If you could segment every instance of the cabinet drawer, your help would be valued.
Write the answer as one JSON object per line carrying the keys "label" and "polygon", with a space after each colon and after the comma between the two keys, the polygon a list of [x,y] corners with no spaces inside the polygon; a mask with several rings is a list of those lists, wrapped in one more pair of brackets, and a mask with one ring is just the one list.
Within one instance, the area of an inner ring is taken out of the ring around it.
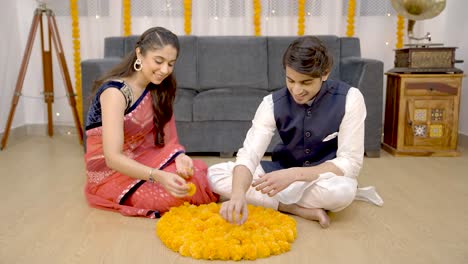
{"label": "cabinet drawer", "polygon": [[422,96],[432,96],[434,95],[441,96],[445,95],[450,96],[456,96],[458,93],[458,84],[453,79],[449,79],[446,81],[432,81],[410,80],[406,81],[404,85],[405,93],[406,95],[415,96],[421,95]]}

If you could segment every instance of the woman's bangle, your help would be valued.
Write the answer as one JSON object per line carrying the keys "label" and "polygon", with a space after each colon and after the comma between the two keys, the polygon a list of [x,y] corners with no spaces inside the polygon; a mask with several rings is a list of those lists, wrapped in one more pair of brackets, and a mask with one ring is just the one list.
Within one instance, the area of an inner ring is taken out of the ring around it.
{"label": "woman's bangle", "polygon": [[151,168],[150,172],[149,173],[149,182],[154,183],[157,181],[155,180],[153,174],[154,168]]}

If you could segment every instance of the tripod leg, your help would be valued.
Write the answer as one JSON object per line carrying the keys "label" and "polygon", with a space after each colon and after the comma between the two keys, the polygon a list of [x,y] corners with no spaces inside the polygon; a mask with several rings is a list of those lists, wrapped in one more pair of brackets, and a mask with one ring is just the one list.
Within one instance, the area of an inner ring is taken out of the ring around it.
{"label": "tripod leg", "polygon": [[[47,28],[48,34],[46,39],[44,39],[44,31],[42,17],[40,21],[41,41],[42,56],[43,68],[44,94],[44,100],[47,105],[48,121],[48,134],[51,138],[53,135],[53,122],[52,105],[54,101],[53,75],[52,62],[51,37],[51,32],[50,27]],[[47,44],[47,47],[44,46]]]}
{"label": "tripod leg", "polygon": [[31,53],[39,21],[43,15],[40,10],[36,9],[31,26],[26,46],[25,53],[24,53],[16,85],[15,91],[13,96],[9,116],[5,128],[4,133],[1,144],[1,150],[3,150],[6,146],[7,141],[9,134],[15,111],[20,97],[23,84]]}
{"label": "tripod leg", "polygon": [[61,71],[65,86],[67,90],[69,102],[73,115],[76,128],[78,133],[80,144],[84,143],[83,142],[83,132],[80,120],[78,114],[76,106],[75,94],[72,88],[69,72],[67,67],[62,45],[59,34],[54,15],[51,12],[48,16],[49,26],[52,33],[51,33],[58,59],[60,65]]}

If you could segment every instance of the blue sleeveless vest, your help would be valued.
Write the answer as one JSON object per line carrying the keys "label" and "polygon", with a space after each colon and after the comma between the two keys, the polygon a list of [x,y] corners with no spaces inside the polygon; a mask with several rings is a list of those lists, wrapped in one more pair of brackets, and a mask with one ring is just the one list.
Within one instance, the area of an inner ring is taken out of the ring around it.
{"label": "blue sleeveless vest", "polygon": [[346,97],[348,92],[351,87],[346,83],[337,81],[328,80],[322,83],[322,86],[311,106],[297,104],[291,96],[287,88],[283,88],[273,93],[274,113],[277,129],[282,140],[282,142],[275,147],[272,154],[272,161],[278,161],[284,168],[312,166],[319,164],[336,157],[338,137],[327,141],[323,141],[328,135],[339,131],[339,127],[345,113]]}

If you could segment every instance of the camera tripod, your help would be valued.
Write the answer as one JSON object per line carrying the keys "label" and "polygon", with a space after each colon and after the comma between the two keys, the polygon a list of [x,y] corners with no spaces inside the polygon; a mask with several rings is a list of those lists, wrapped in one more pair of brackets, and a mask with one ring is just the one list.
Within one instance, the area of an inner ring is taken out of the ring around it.
{"label": "camera tripod", "polygon": [[[44,100],[47,105],[48,119],[48,134],[51,138],[53,135],[52,104],[54,101],[53,75],[52,64],[52,46],[51,37],[53,42],[59,63],[64,84],[67,90],[67,96],[70,104],[79,138],[80,144],[82,144],[83,138],[83,133],[76,106],[75,94],[73,91],[67,66],[62,46],[53,11],[45,6],[45,4],[42,4],[35,10],[33,19],[19,73],[14,94],[12,100],[10,111],[1,143],[1,151],[5,148],[14,114],[21,94],[23,84],[37,29],[40,24],[43,72],[44,90]],[[47,18],[48,31],[47,38],[45,41],[44,32],[43,21],[44,13]]]}

